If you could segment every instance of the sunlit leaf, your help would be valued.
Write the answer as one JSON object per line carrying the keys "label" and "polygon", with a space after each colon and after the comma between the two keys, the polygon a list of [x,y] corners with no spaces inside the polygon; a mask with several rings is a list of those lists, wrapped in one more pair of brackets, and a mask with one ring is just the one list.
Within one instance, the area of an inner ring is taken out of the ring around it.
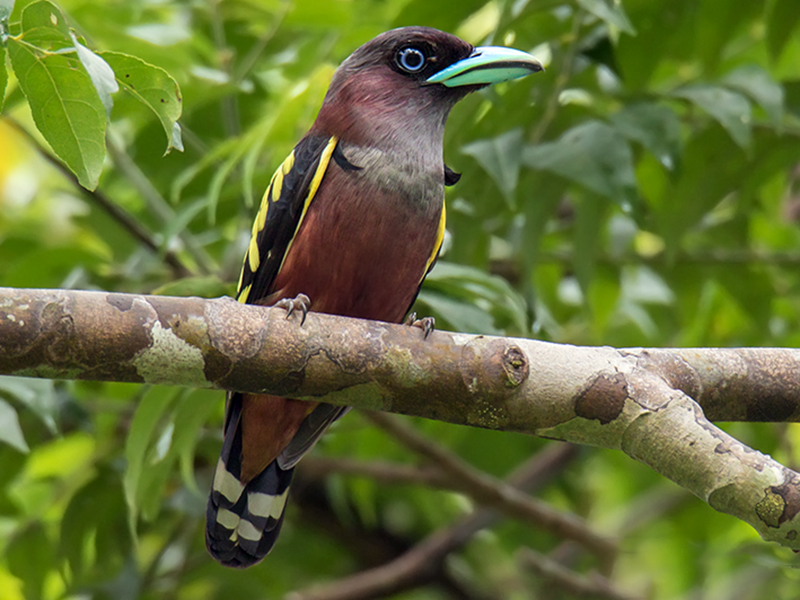
{"label": "sunlit leaf", "polygon": [[28,99],[37,127],[56,153],[76,175],[82,186],[93,190],[98,182],[105,155],[105,140],[106,118],[104,107],[91,81],[76,56],[44,52],[22,40],[10,38],[8,42],[9,56],[20,86]]}
{"label": "sunlit leaf", "polygon": [[167,138],[167,152],[173,148],[183,151],[180,128],[177,123],[182,113],[182,97],[177,82],[164,70],[133,56],[116,52],[103,52],[99,54],[111,67],[121,88],[149,110],[159,119]]}
{"label": "sunlit leaf", "polygon": [[70,35],[77,53],[78,57],[90,78],[106,110],[106,114],[110,115],[113,105],[113,101],[111,94],[115,93],[120,89],[114,77],[114,72],[105,60],[80,43],[74,34],[70,31]]}
{"label": "sunlit leaf", "polygon": [[61,50],[72,46],[72,41],[66,17],[56,5],[46,0],[40,0],[25,7],[22,13],[21,23],[22,27],[22,36],[25,41],[38,47],[42,50],[51,51]]}

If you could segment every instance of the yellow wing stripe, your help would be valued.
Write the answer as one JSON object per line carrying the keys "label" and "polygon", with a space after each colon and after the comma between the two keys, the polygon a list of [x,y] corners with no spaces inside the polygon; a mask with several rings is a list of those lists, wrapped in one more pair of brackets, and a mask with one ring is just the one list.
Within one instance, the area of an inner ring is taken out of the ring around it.
{"label": "yellow wing stripe", "polygon": [[[337,136],[332,136],[321,154],[318,166],[309,185],[309,190],[304,203],[302,211],[295,230],[295,235],[299,231],[309,207],[321,183],[334,150],[338,141]],[[283,259],[284,261],[290,250],[294,241],[295,237],[293,236],[288,245]],[[282,260],[281,267],[284,265]]]}
{"label": "yellow wing stripe", "polygon": [[[295,159],[294,149],[273,174],[269,185],[263,196],[257,215],[253,223],[249,245],[245,257],[245,261],[249,266],[251,272],[255,273],[261,263],[261,258],[257,238],[258,234],[262,231],[265,226],[270,202],[276,202],[280,196],[284,176],[289,173],[294,165]],[[247,295],[242,288],[242,284],[244,272],[244,267],[241,272],[237,288],[237,299],[245,304]]]}
{"label": "yellow wing stripe", "polygon": [[237,301],[241,303],[246,303],[252,286],[249,284],[237,294]]}
{"label": "yellow wing stripe", "polygon": [[444,240],[446,225],[446,208],[443,200],[441,215],[434,247],[432,253],[426,263],[420,283],[424,279],[436,258]]}
{"label": "yellow wing stripe", "polygon": [[[262,261],[258,244],[258,235],[265,227],[270,203],[278,201],[281,195],[284,177],[290,173],[295,163],[294,149],[276,170],[272,177],[269,185],[263,196],[259,210],[253,223],[250,240],[244,261],[252,273],[256,272]],[[299,230],[308,208],[320,185],[336,145],[338,138],[332,136],[322,152],[318,166],[310,183],[308,193],[305,199],[302,211],[295,233]],[[237,288],[237,300],[241,303],[246,303],[251,289],[251,284],[242,289],[244,273],[244,266],[242,267]],[[284,259],[291,246],[293,238],[289,244],[284,255]]]}

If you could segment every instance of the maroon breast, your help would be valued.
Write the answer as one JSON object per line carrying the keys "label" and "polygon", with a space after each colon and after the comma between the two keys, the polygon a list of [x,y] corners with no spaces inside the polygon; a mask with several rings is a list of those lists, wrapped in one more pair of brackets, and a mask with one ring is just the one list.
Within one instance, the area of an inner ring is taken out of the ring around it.
{"label": "maroon breast", "polygon": [[303,293],[310,297],[312,311],[398,323],[402,320],[416,295],[428,261],[434,249],[442,206],[429,206],[356,179],[357,175],[344,172],[332,162],[291,246],[273,286],[269,302]]}

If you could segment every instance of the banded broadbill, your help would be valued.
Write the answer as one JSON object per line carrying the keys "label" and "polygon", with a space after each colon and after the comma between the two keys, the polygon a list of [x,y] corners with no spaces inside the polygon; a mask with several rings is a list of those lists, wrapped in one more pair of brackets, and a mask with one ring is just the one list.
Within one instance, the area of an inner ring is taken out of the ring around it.
{"label": "banded broadbill", "polygon": [[[236,295],[240,302],[307,310],[308,298],[314,311],[391,322],[401,322],[413,303],[422,281],[438,256],[445,230],[444,187],[459,179],[443,162],[444,125],[451,108],[467,94],[489,84],[517,78],[542,69],[542,65],[526,52],[500,47],[475,47],[452,35],[425,27],[407,27],[385,32],[355,51],[335,72],[316,121],[273,176],[256,216]],[[293,467],[346,408],[264,395],[233,393],[228,396],[223,445],[208,501],[206,543],[214,558],[227,566],[246,567],[262,559],[271,549],[280,530]]]}

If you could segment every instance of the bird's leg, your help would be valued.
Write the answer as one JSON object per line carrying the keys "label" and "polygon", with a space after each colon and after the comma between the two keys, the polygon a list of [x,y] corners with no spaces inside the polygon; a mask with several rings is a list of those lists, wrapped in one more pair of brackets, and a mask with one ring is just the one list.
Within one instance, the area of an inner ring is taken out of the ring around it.
{"label": "bird's leg", "polygon": [[301,327],[304,322],[311,305],[311,301],[307,295],[300,293],[294,298],[284,298],[275,303],[275,307],[286,309],[287,313],[286,317],[287,319],[292,315],[295,310],[299,310],[302,314],[301,323]]}
{"label": "bird's leg", "polygon": [[421,319],[416,319],[417,315],[416,312],[411,312],[408,316],[403,325],[421,328],[423,332],[423,338],[426,339],[435,328],[435,317],[425,317]]}

